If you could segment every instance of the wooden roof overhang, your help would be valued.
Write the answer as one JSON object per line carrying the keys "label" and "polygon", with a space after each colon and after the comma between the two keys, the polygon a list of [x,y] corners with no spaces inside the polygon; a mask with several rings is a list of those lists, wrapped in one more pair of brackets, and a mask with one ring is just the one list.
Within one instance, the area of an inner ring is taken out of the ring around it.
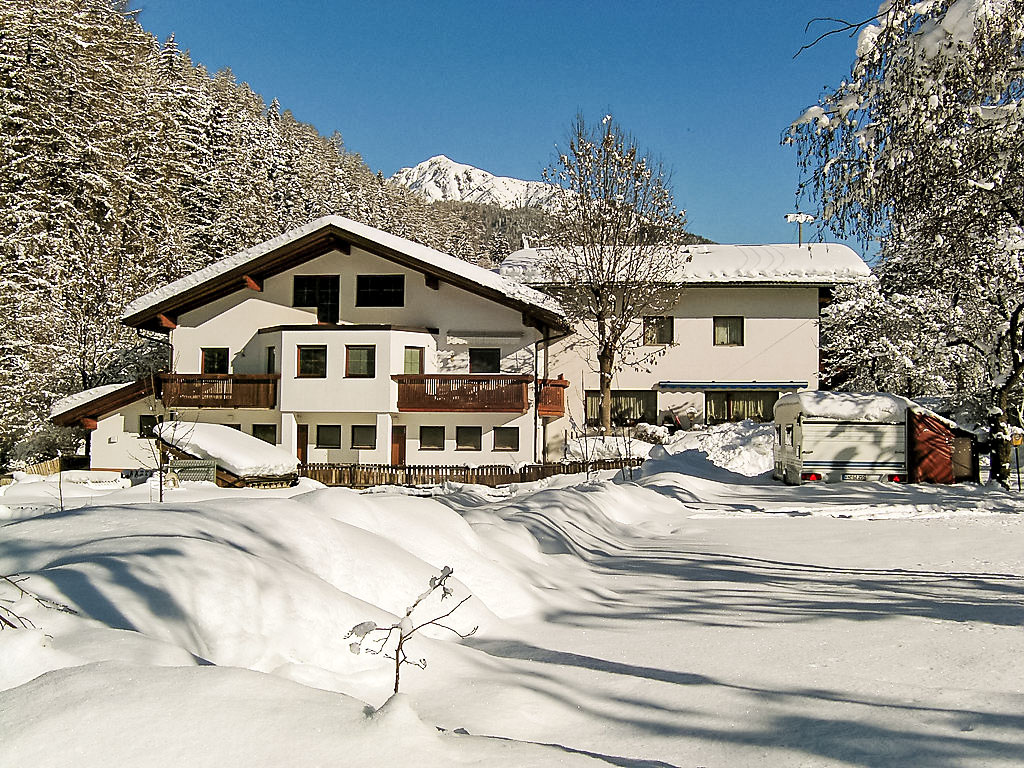
{"label": "wooden roof overhang", "polygon": [[423,274],[429,280],[442,280],[450,284],[522,312],[524,324],[533,327],[546,327],[563,332],[572,331],[567,321],[557,313],[515,298],[473,280],[390,247],[330,222],[320,228],[221,273],[122,319],[123,324],[142,329],[166,333],[175,326],[178,316],[242,289],[262,286],[262,281],[334,250],[349,254],[353,246]]}
{"label": "wooden roof overhang", "polygon": [[94,430],[99,419],[145,397],[155,396],[154,382],[152,377],[145,377],[116,390],[83,403],[67,411],[54,416],[50,419],[55,425],[69,427],[82,427]]}

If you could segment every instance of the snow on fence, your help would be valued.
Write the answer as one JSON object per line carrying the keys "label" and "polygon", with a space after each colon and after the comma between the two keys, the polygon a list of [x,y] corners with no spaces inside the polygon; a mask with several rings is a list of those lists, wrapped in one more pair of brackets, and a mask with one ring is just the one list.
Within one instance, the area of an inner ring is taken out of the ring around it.
{"label": "snow on fence", "polygon": [[583,473],[589,471],[615,470],[640,466],[644,457],[630,457],[589,461],[571,461],[547,464],[529,465],[517,468],[508,465],[462,466],[440,465],[418,465],[396,466],[380,464],[338,464],[316,463],[299,466],[299,475],[313,479],[328,485],[362,488],[380,485],[435,485],[447,482],[471,483],[492,486],[535,481],[555,475]]}

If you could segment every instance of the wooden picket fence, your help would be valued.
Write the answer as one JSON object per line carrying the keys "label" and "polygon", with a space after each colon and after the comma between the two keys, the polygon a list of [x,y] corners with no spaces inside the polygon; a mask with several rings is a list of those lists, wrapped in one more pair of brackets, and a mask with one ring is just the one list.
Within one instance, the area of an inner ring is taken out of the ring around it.
{"label": "wooden picket fence", "polygon": [[313,479],[328,485],[361,488],[382,485],[437,485],[447,482],[469,483],[493,486],[530,482],[557,475],[584,473],[590,471],[614,470],[639,466],[644,460],[639,457],[614,459],[601,459],[588,462],[576,461],[529,465],[517,468],[507,465],[465,466],[439,465],[418,465],[396,466],[377,464],[339,464],[317,463],[299,466],[299,475]]}

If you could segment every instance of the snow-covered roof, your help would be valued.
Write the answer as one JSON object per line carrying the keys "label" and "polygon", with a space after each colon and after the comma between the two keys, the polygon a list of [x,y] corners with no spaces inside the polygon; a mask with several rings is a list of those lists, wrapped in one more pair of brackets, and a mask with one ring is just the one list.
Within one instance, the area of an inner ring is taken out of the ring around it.
{"label": "snow-covered roof", "polygon": [[[322,231],[335,234],[348,242],[410,265],[469,289],[475,288],[497,300],[505,300],[527,310],[532,309],[564,324],[566,319],[563,310],[554,298],[474,264],[403,238],[340,216],[323,217],[233,255],[226,257],[203,269],[161,287],[130,303],[124,310],[122,321],[135,325],[144,322],[146,318],[201,287],[221,282],[225,278],[242,276],[260,267],[272,254],[302,239],[317,235]],[[322,254],[317,251],[309,254],[308,259]]]}
{"label": "snow-covered roof", "polygon": [[[807,243],[802,245],[789,244],[741,245],[704,244],[687,246],[671,253],[670,257],[677,261],[675,278],[684,283],[789,283],[827,285],[857,281],[870,276],[870,270],[862,258],[846,245],[831,243]],[[549,248],[527,248],[512,253],[502,263],[498,272],[505,277],[539,285],[545,282],[543,265],[555,252]]]}
{"label": "snow-covered roof", "polygon": [[180,450],[203,459],[215,461],[217,465],[240,477],[289,475],[295,473],[300,461],[284,449],[227,426],[215,424],[167,421],[154,426],[154,431],[161,439]]}
{"label": "snow-covered roof", "polygon": [[50,414],[51,419],[81,406],[135,384],[132,382],[121,382],[113,384],[102,385],[69,395],[55,402],[51,407]]}

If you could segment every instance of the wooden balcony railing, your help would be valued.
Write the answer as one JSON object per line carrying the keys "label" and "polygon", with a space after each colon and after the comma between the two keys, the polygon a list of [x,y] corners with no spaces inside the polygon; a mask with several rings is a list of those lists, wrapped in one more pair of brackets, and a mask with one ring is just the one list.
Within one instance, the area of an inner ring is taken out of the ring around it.
{"label": "wooden balcony railing", "polygon": [[537,404],[537,412],[540,417],[558,418],[565,415],[565,390],[569,385],[569,381],[562,378],[557,379],[542,379],[538,393]]}
{"label": "wooden balcony railing", "polygon": [[532,375],[492,374],[404,374],[391,376],[398,384],[398,410],[402,412],[493,412],[526,413],[529,405],[528,385],[533,381]]}
{"label": "wooden balcony railing", "polygon": [[189,407],[254,408],[272,409],[276,406],[277,394],[277,382],[280,376],[275,374],[171,374],[159,374],[160,386],[159,396],[165,406],[181,408]]}

